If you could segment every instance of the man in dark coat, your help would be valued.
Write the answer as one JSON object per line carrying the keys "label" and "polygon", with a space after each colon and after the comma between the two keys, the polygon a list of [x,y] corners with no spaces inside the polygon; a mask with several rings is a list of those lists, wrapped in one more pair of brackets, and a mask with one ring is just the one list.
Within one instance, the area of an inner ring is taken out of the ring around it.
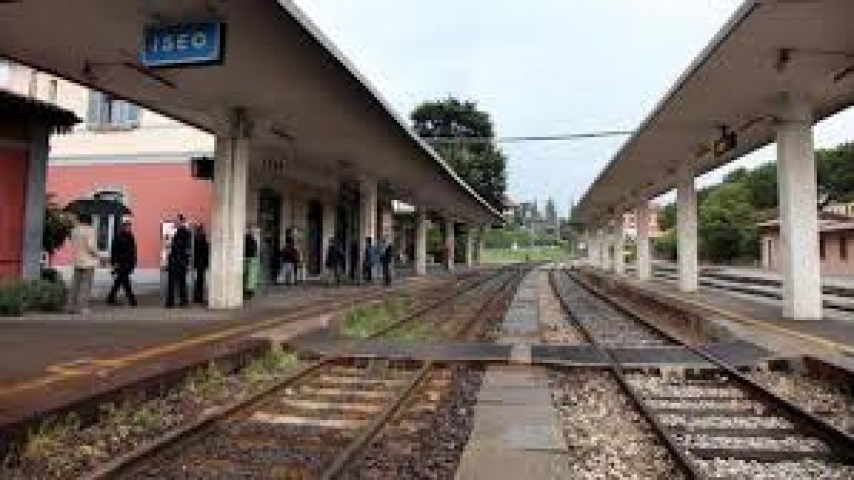
{"label": "man in dark coat", "polygon": [[136,299],[133,292],[131,281],[131,275],[135,269],[137,264],[137,251],[135,239],[129,221],[124,221],[120,229],[113,241],[110,258],[110,262],[113,270],[114,280],[112,287],[107,298],[107,303],[114,306],[119,289],[123,289],[130,306],[137,306]]}
{"label": "man in dark coat", "polygon": [[196,225],[193,237],[193,268],[195,271],[195,276],[193,290],[193,301],[198,304],[204,304],[206,299],[206,275],[210,262],[210,246],[203,224]]}
{"label": "man in dark coat", "polygon": [[334,237],[330,237],[327,250],[326,261],[326,267],[333,276],[336,285],[340,286],[346,262],[343,251],[339,246]]}
{"label": "man in dark coat", "polygon": [[182,307],[187,306],[188,302],[187,274],[189,266],[189,254],[192,240],[192,236],[186,224],[186,218],[181,214],[177,214],[177,228],[172,239],[167,260],[167,265],[168,275],[166,308],[170,308],[174,307],[176,294]]}
{"label": "man in dark coat", "polygon": [[392,269],[395,257],[395,250],[392,242],[389,241],[381,253],[380,260],[382,267],[383,282],[385,286],[390,286],[392,282]]}

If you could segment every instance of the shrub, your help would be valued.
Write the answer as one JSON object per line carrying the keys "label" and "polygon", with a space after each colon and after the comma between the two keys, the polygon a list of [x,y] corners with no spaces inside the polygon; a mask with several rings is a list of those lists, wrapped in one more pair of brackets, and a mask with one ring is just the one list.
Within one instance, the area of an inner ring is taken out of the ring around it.
{"label": "shrub", "polygon": [[65,285],[61,282],[55,282],[44,280],[35,280],[25,284],[25,309],[40,312],[61,312],[66,305],[68,293]]}
{"label": "shrub", "polygon": [[18,316],[22,315],[26,307],[25,288],[23,284],[19,283],[11,283],[9,284],[0,284],[0,316]]}

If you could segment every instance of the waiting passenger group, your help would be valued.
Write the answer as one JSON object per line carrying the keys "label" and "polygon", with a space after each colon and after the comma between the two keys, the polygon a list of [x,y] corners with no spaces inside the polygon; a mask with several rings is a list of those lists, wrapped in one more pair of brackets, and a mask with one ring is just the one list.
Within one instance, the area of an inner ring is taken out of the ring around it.
{"label": "waiting passenger group", "polygon": [[[137,300],[133,290],[132,275],[137,266],[137,248],[131,222],[126,219],[117,230],[109,255],[103,255],[98,249],[91,215],[79,214],[75,225],[70,234],[70,240],[73,256],[73,269],[69,300],[69,311],[75,313],[88,313],[96,267],[109,264],[113,275],[113,282],[106,299],[108,304],[116,305],[118,292],[123,290],[129,306],[137,306]],[[166,282],[165,307],[172,308],[176,306],[187,307],[190,303],[188,283],[189,272],[193,273],[192,302],[201,305],[206,303],[206,278],[210,265],[210,244],[203,224],[189,225],[184,215],[178,214],[175,218],[175,230],[169,241],[165,261]],[[328,242],[322,274],[327,285],[342,285],[348,272],[351,283],[358,283],[360,279],[367,283],[372,283],[379,268],[385,286],[391,285],[395,255],[394,245],[387,241],[375,246],[371,238],[366,238],[364,250],[360,259],[358,242],[353,242],[347,253],[342,243],[333,237]],[[293,229],[286,231],[283,247],[272,254],[269,273],[272,283],[293,286],[305,280],[303,256],[298,248]],[[259,247],[255,236],[247,230],[244,241],[244,270],[243,289],[245,298],[251,298],[257,289],[260,275]]]}

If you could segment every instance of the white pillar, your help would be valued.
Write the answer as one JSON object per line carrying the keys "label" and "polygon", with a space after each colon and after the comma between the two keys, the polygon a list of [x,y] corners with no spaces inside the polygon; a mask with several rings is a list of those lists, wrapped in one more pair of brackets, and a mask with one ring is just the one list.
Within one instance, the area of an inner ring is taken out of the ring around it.
{"label": "white pillar", "polygon": [[362,267],[364,264],[364,255],[367,243],[365,238],[371,238],[374,245],[376,245],[377,235],[377,214],[378,194],[376,181],[367,177],[363,177],[360,182],[361,197],[360,220],[359,251],[359,265],[357,266],[360,279],[362,274]]}
{"label": "white pillar", "polygon": [[600,240],[601,262],[601,268],[606,271],[610,271],[612,268],[612,236],[610,227],[608,225],[600,231]]}
{"label": "white pillar", "polygon": [[677,248],[678,260],[678,287],[681,292],[695,292],[698,288],[698,269],[697,202],[694,173],[693,168],[684,165],[677,173],[677,232],[678,244]]}
{"label": "white pillar", "polygon": [[470,267],[474,265],[474,252],[475,244],[474,240],[475,234],[475,228],[469,225],[466,230],[466,243],[465,262],[467,267]]}
{"label": "white pillar", "polygon": [[622,214],[620,214],[615,217],[613,231],[613,270],[616,275],[625,275],[625,242],[624,219]]}
{"label": "white pillar", "polygon": [[783,316],[789,318],[803,320],[821,319],[822,315],[822,303],[817,211],[817,193],[816,170],[812,131],[813,120],[810,105],[805,101],[789,95],[783,97],[780,119],[777,129],[778,173],[781,243],[780,255],[783,277]]}
{"label": "white pillar", "polygon": [[33,121],[30,125],[30,130],[24,220],[22,262],[22,277],[26,279],[36,279],[40,277],[46,202],[46,182],[49,145],[49,130],[46,125]]}
{"label": "white pillar", "polygon": [[446,255],[445,262],[447,270],[452,271],[454,270],[455,262],[455,241],[454,228],[455,222],[450,219],[446,219],[445,224],[445,241]]}
{"label": "white pillar", "polygon": [[636,245],[637,249],[636,256],[636,271],[638,279],[642,281],[649,281],[651,278],[651,255],[650,248],[649,227],[650,213],[648,201],[645,200],[639,204],[635,212],[636,226]]}
{"label": "white pillar", "polygon": [[216,139],[216,156],[214,170],[214,192],[211,237],[211,268],[209,302],[210,308],[221,309],[236,308],[241,306],[243,301],[243,261],[244,237],[246,230],[246,195],[250,146],[251,128],[243,111],[236,111],[232,113],[230,132],[226,135],[218,135]]}
{"label": "white pillar", "polygon": [[414,257],[413,261],[414,267],[414,271],[416,275],[426,275],[427,239],[427,230],[428,228],[426,210],[418,208],[415,213],[415,227],[414,232],[415,236],[414,249]]}
{"label": "white pillar", "polygon": [[322,235],[321,270],[324,270],[327,262],[327,255],[330,244],[335,234],[336,206],[334,201],[331,200],[323,203]]}
{"label": "white pillar", "polygon": [[477,236],[475,242],[474,253],[474,262],[476,265],[480,265],[482,261],[486,232],[486,227],[478,227],[476,231]]}

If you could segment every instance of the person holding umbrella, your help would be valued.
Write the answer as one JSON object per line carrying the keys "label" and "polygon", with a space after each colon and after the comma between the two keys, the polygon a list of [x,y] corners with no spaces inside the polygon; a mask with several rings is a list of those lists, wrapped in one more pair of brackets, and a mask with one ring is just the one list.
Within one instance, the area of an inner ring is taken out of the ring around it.
{"label": "person holding umbrella", "polygon": [[95,231],[92,225],[92,216],[81,212],[77,217],[77,223],[70,233],[70,241],[73,252],[73,264],[74,268],[69,296],[69,313],[90,313],[89,303],[91,298],[95,270],[101,262],[101,255],[97,248]]}
{"label": "person holding umbrella", "polygon": [[177,295],[180,302],[180,306],[185,307],[189,305],[188,297],[187,276],[189,264],[189,255],[192,239],[183,214],[178,214],[176,218],[177,228],[172,238],[167,260],[167,275],[168,273],[166,308],[174,308]]}
{"label": "person holding umbrella", "polygon": [[137,265],[137,250],[135,238],[131,228],[131,221],[125,220],[122,225],[113,242],[110,257],[110,262],[113,269],[114,281],[107,298],[107,303],[111,305],[116,305],[116,296],[120,288],[123,289],[130,306],[136,306],[137,302],[132,289],[131,276]]}

